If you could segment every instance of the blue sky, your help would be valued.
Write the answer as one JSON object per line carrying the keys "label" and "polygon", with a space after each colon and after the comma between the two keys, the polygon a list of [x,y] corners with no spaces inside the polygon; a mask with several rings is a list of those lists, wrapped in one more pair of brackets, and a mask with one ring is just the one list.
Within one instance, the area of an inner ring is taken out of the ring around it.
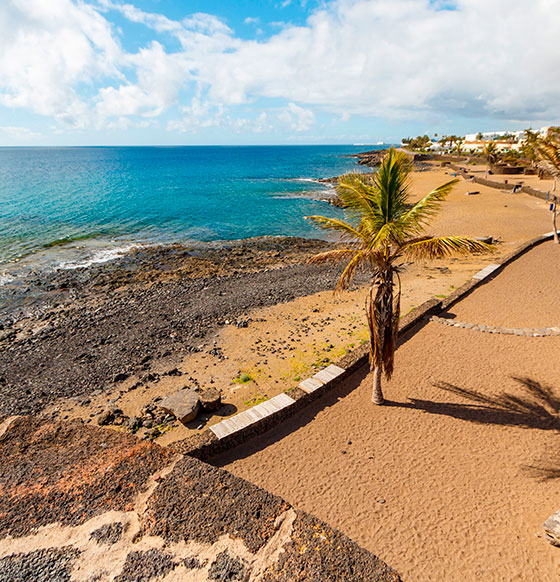
{"label": "blue sky", "polygon": [[560,66],[560,44],[556,40],[560,22],[560,0],[538,0],[516,3],[514,11],[510,0],[185,0],[4,0],[0,5],[0,145],[278,144],[395,142],[406,136],[427,133],[445,134],[536,127],[560,121],[560,76],[553,74]]}

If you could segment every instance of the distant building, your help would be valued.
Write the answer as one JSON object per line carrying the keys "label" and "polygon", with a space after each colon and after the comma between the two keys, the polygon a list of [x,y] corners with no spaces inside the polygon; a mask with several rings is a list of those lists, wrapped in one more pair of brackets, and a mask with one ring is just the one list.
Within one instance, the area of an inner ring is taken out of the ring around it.
{"label": "distant building", "polygon": [[526,135],[524,129],[519,131],[509,131],[487,132],[482,132],[474,134],[467,134],[465,137],[465,141],[471,142],[478,141],[478,136],[481,135],[482,142],[483,141],[499,140],[500,138],[504,138],[504,136],[512,136],[513,141],[517,141],[525,139]]}
{"label": "distant building", "polygon": [[[523,145],[526,138],[526,131],[522,130],[516,131],[479,132],[479,133],[466,135],[461,146],[463,150],[471,152],[482,152],[489,142],[493,142],[499,152],[509,150],[519,151]],[[557,129],[553,126],[546,126],[537,131],[537,134],[542,137],[546,137],[550,135],[551,131]]]}
{"label": "distant building", "polygon": [[487,145],[492,142],[495,146],[497,151],[499,152],[511,150],[519,151],[522,145],[522,141],[517,141],[493,139],[479,140],[475,139],[469,140],[467,136],[461,145],[463,151],[482,153]]}

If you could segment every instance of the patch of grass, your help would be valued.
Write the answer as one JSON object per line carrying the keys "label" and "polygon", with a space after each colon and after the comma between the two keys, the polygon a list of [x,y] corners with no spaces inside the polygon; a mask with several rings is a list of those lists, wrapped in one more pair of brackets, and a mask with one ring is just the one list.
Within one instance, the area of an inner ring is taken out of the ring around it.
{"label": "patch of grass", "polygon": [[256,394],[254,397],[244,401],[244,405],[248,407],[251,407],[266,401],[270,398],[265,394],[266,395],[260,395]]}
{"label": "patch of grass", "polygon": [[152,441],[175,428],[175,426],[171,424],[161,424],[154,427],[154,428],[150,434],[150,440],[153,440]]}
{"label": "patch of grass", "polygon": [[441,298],[443,299],[447,297],[448,296],[443,294],[439,294],[434,296],[437,298]]}
{"label": "patch of grass", "polygon": [[233,380],[234,383],[240,384],[244,384],[253,381],[253,379],[249,374],[245,373],[241,373],[238,377]]}

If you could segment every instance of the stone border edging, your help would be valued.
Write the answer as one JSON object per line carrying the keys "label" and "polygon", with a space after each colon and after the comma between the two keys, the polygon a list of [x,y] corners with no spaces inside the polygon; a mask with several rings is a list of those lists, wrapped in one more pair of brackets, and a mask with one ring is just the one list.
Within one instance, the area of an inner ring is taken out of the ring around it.
{"label": "stone border edging", "polygon": [[[297,387],[287,390],[265,402],[224,420],[196,435],[169,445],[170,449],[205,461],[214,456],[237,446],[258,435],[268,431],[338,386],[341,382],[366,364],[369,358],[369,346],[364,344],[346,355],[337,362],[320,371],[311,378],[303,381]],[[401,319],[399,329],[399,340],[428,319],[441,313],[470,294],[474,289],[489,281],[512,262],[536,246],[552,238],[553,233],[546,233],[525,243],[507,255],[499,262],[488,266],[477,273],[468,281],[444,299],[429,299]],[[225,430],[217,428],[220,424]]]}
{"label": "stone border edging", "polygon": [[509,328],[501,326],[495,326],[465,322],[453,319],[439,317],[434,315],[430,319],[430,321],[451,327],[470,329],[474,331],[490,333],[490,334],[511,335],[530,337],[560,336],[560,326],[547,327],[541,328]]}

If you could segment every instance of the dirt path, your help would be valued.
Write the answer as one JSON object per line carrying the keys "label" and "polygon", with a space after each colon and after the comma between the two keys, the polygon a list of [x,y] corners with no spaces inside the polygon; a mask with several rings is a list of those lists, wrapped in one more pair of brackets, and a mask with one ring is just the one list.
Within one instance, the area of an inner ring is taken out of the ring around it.
{"label": "dirt path", "polygon": [[[327,399],[275,430],[215,460],[217,464],[283,497],[291,503],[324,519],[395,567],[408,582],[519,581],[558,579],[560,552],[537,536],[543,521],[558,508],[559,440],[560,385],[558,380],[560,341],[558,337],[531,338],[488,334],[429,323],[398,349],[394,379],[384,385],[389,406],[376,408],[370,404],[371,377],[358,374]],[[560,324],[560,306],[555,299],[560,283],[560,248],[547,242],[527,254],[451,310],[460,320],[532,326]]]}

